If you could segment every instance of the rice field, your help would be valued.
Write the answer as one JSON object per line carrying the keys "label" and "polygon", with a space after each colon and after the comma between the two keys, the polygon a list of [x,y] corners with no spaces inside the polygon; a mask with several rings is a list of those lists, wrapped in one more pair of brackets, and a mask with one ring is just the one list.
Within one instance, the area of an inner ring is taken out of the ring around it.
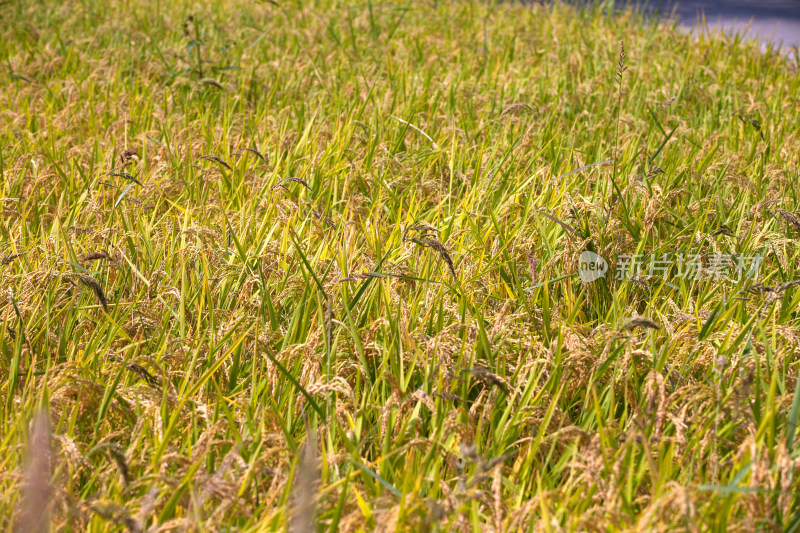
{"label": "rice field", "polygon": [[164,531],[795,531],[800,529],[800,381],[800,207],[800,55],[727,36],[691,36],[604,1],[582,10],[562,3],[315,1],[7,0],[0,4],[0,524],[3,531],[149,532]]}

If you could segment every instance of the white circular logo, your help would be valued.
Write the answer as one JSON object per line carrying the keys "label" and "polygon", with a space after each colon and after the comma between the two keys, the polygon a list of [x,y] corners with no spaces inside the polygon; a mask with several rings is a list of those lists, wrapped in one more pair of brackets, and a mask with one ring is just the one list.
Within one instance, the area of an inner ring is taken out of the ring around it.
{"label": "white circular logo", "polygon": [[604,277],[608,269],[608,264],[604,258],[597,254],[588,250],[582,252],[579,259],[579,276],[581,280],[586,283],[592,282],[600,278]]}

